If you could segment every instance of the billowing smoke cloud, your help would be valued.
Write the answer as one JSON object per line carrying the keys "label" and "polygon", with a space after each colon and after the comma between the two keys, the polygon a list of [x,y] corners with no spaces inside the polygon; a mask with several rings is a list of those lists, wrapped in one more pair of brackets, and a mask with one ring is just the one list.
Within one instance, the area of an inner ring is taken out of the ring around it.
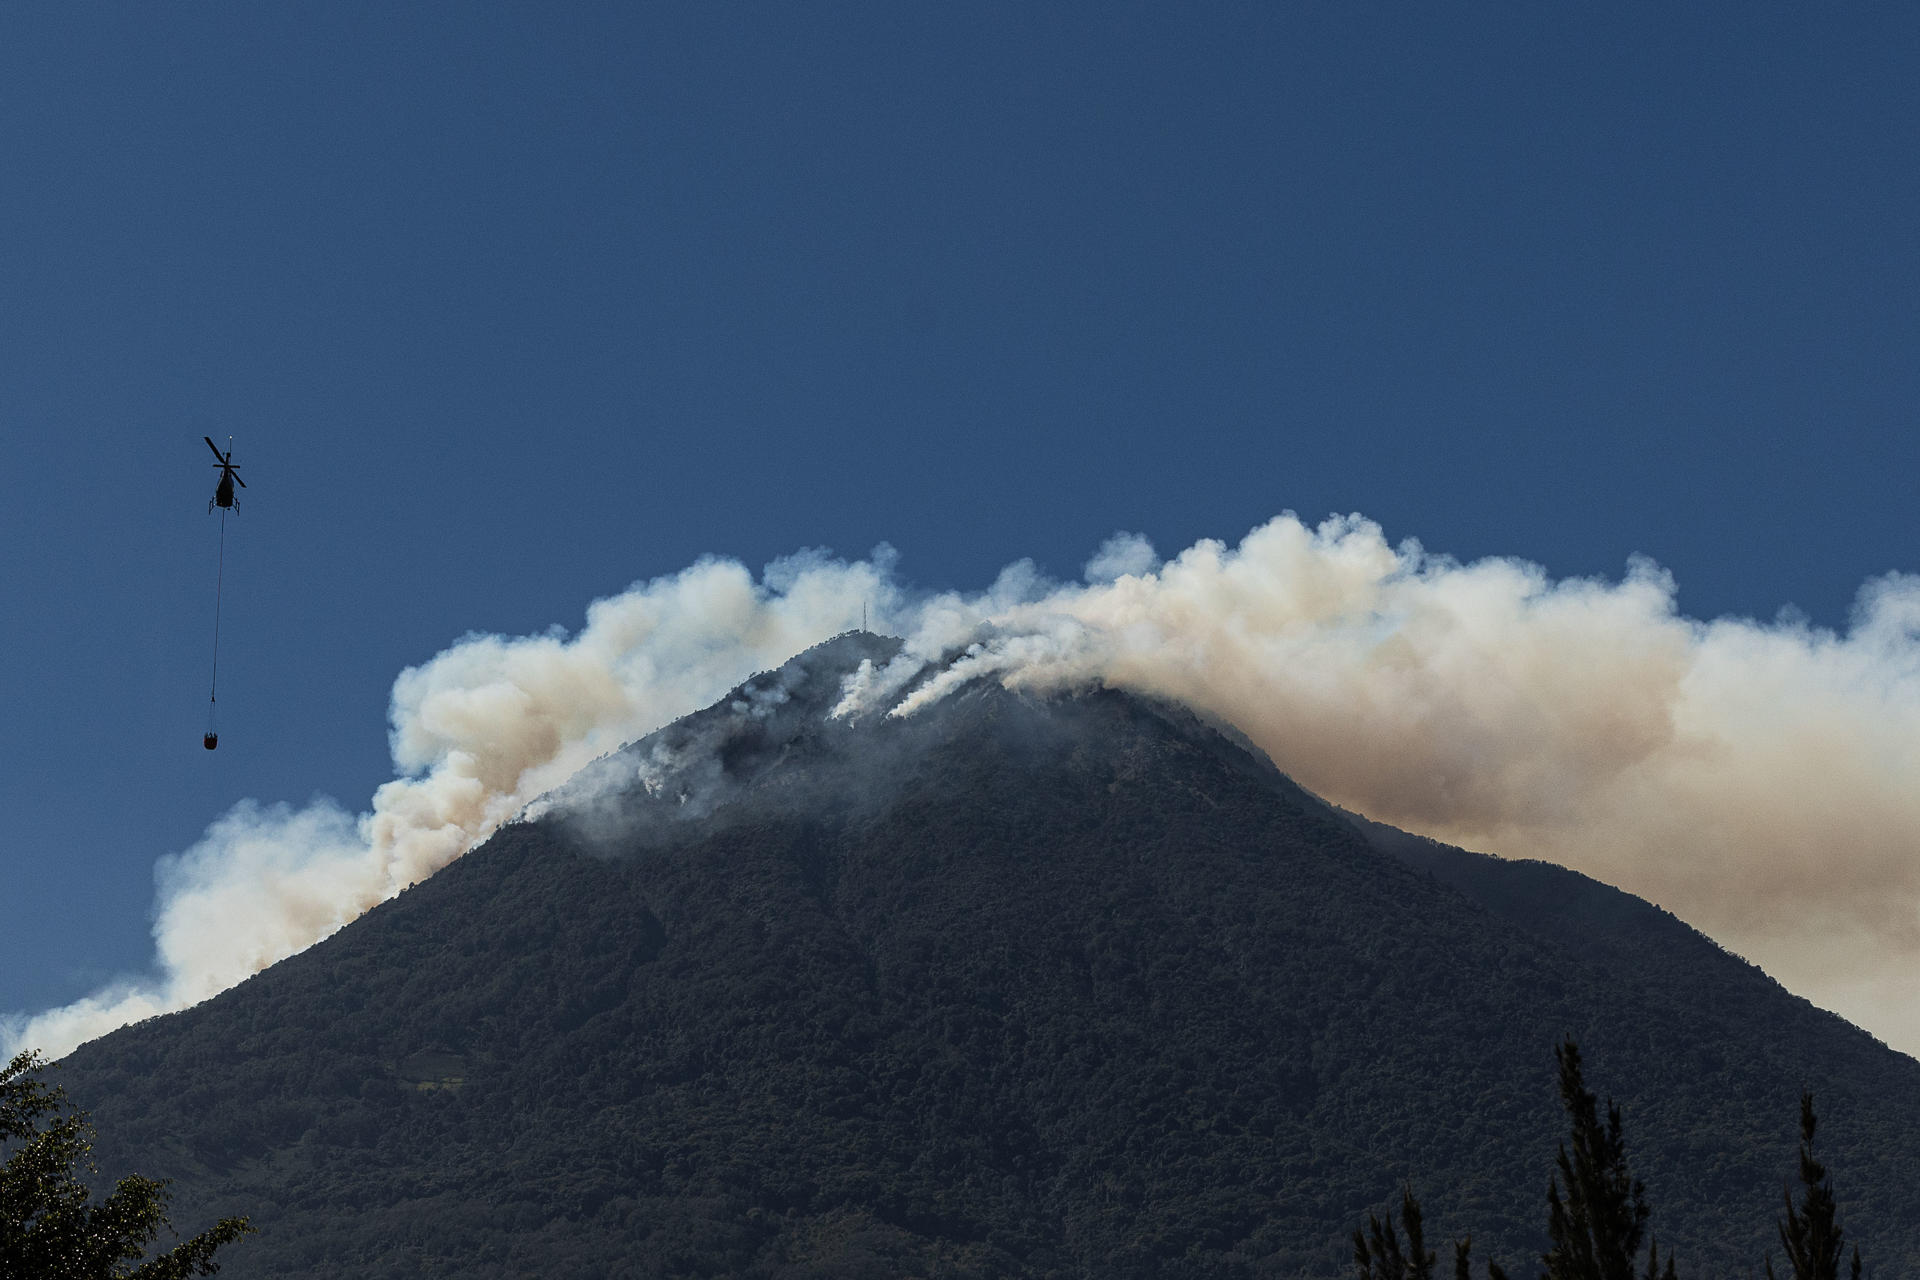
{"label": "billowing smoke cloud", "polygon": [[849,679],[839,714],[909,714],[975,677],[1044,692],[1098,682],[1179,700],[1234,724],[1308,788],[1366,815],[1471,848],[1562,862],[1658,902],[1759,962],[1795,989],[1913,1052],[1920,1046],[1920,667],[1920,577],[1893,575],[1868,584],[1844,635],[1793,622],[1691,621],[1676,613],[1673,582],[1653,564],[1635,563],[1622,581],[1553,580],[1533,564],[1498,558],[1463,564],[1388,540],[1359,516],[1311,528],[1283,515],[1233,547],[1203,541],[1162,564],[1144,537],[1117,534],[1087,563],[1084,584],[1051,584],[1026,562],[1009,567],[985,593],[914,596],[895,582],[889,553],[853,564],[807,554],[772,565],[757,583],[739,564],[712,560],[593,605],[578,636],[470,637],[395,682],[392,750],[403,776],[377,791],[369,814],[240,806],[160,872],[159,982],[113,990],[17,1026],[11,1039],[58,1051],[131,1018],[191,1003],[310,943],[453,858],[593,758],[717,697],[747,676],[855,623],[869,604],[876,627],[907,637],[899,659]]}
{"label": "billowing smoke cloud", "polygon": [[[944,596],[920,606],[920,624],[897,661],[852,680],[839,712],[908,714],[972,678],[1046,691],[1095,680],[1178,700],[1232,723],[1310,790],[1376,819],[1481,851],[1560,862],[1658,902],[1764,966],[1788,985],[1913,1052],[1920,1048],[1920,575],[1890,575],[1866,584],[1844,636],[1796,622],[1692,621],[1677,615],[1673,581],[1652,563],[1635,562],[1623,581],[1550,580],[1538,566],[1503,558],[1462,564],[1407,543],[1391,547],[1377,526],[1356,516],[1330,520],[1312,531],[1289,515],[1255,530],[1235,549],[1203,541],[1161,566],[1140,537],[1118,535],[1086,566],[1089,585],[1034,590],[1025,602]],[[894,696],[938,658],[937,674]]]}
{"label": "billowing smoke cloud", "polygon": [[390,742],[399,777],[377,789],[368,812],[352,817],[329,800],[298,809],[244,802],[213,824],[199,844],[157,866],[156,978],[118,983],[70,1005],[37,1016],[0,1019],[0,1056],[33,1046],[55,1056],[128,1022],[192,1005],[319,941],[370,908],[441,868],[594,758],[715,700],[754,671],[771,668],[819,640],[858,625],[865,605],[880,619],[898,608],[891,549],[881,547],[867,561],[848,563],[804,552],[769,565],[758,581],[739,563],[710,559],[591,605],[582,631],[521,637],[470,634],[430,661],[401,673],[392,689]]}

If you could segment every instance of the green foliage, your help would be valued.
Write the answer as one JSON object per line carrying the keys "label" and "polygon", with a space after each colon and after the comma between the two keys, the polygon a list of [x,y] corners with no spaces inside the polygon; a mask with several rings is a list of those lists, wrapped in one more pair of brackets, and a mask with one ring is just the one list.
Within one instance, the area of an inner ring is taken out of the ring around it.
{"label": "green foliage", "polygon": [[1357,1228],[1352,1235],[1358,1280],[1431,1280],[1437,1255],[1425,1249],[1421,1209],[1409,1186],[1403,1189],[1402,1208],[1402,1224],[1407,1242],[1405,1250],[1401,1249],[1390,1210],[1385,1220],[1369,1215],[1369,1225],[1365,1232]]}
{"label": "green foliage", "polygon": [[[1801,1140],[1797,1162],[1803,1197],[1797,1207],[1790,1187],[1785,1193],[1785,1215],[1779,1224],[1779,1235],[1795,1280],[1837,1280],[1844,1236],[1837,1220],[1837,1206],[1825,1167],[1813,1155],[1813,1139],[1817,1123],[1811,1092],[1803,1092],[1801,1100]],[[1857,1245],[1852,1254],[1850,1273],[1857,1280],[1863,1267]],[[1771,1278],[1774,1274],[1770,1260],[1766,1271]]]}
{"label": "green foliage", "polygon": [[[1676,1280],[1675,1261],[1670,1254],[1663,1260],[1656,1240],[1650,1241],[1644,1270],[1636,1279],[1633,1261],[1650,1215],[1644,1186],[1628,1169],[1620,1109],[1609,1100],[1606,1123],[1601,1124],[1596,1096],[1585,1087],[1579,1048],[1570,1038],[1556,1048],[1559,1094],[1570,1125],[1569,1138],[1561,1143],[1548,1190],[1550,1248],[1541,1280]],[[1798,1165],[1802,1196],[1796,1205],[1791,1186],[1785,1193],[1785,1215],[1777,1226],[1795,1280],[1838,1280],[1844,1237],[1837,1220],[1837,1206],[1826,1168],[1812,1153],[1817,1121],[1810,1092],[1801,1093]],[[1423,1252],[1423,1213],[1409,1186],[1402,1190],[1402,1219],[1409,1246],[1402,1251],[1389,1213],[1384,1223],[1370,1213],[1367,1227],[1352,1233],[1358,1280],[1429,1280],[1434,1255]],[[1455,1280],[1470,1280],[1470,1236],[1455,1243]],[[1850,1280],[1860,1280],[1863,1265],[1857,1245],[1851,1255]],[[1488,1280],[1506,1280],[1499,1267],[1488,1261]],[[1765,1269],[1770,1280],[1776,1277],[1769,1259]]]}
{"label": "green foliage", "polygon": [[[1471,1252],[1472,1244],[1471,1235],[1454,1241],[1454,1280],[1471,1280]],[[1485,1267],[1487,1280],[1507,1280],[1506,1272],[1489,1258]]]}
{"label": "green foliage", "polygon": [[[1553,1245],[1546,1255],[1544,1280],[1635,1280],[1635,1259],[1650,1211],[1643,1184],[1632,1176],[1628,1165],[1620,1109],[1609,1100],[1605,1125],[1599,1119],[1597,1097],[1584,1086],[1579,1049],[1571,1039],[1556,1047],[1559,1095],[1570,1122],[1569,1142],[1561,1145],[1549,1187],[1549,1232]],[[1657,1241],[1649,1247],[1645,1280],[1660,1278]],[[1673,1261],[1667,1258],[1666,1277],[1672,1277]]]}
{"label": "green foliage", "polygon": [[0,1072],[0,1149],[7,1157],[0,1169],[0,1277],[40,1280],[177,1280],[216,1273],[215,1251],[252,1229],[244,1218],[229,1218],[154,1258],[140,1261],[163,1228],[168,1228],[166,1182],[134,1175],[122,1178],[106,1198],[96,1204],[78,1174],[91,1151],[91,1130],[83,1114],[63,1114],[64,1094],[36,1076],[45,1064],[35,1052],[17,1054]]}

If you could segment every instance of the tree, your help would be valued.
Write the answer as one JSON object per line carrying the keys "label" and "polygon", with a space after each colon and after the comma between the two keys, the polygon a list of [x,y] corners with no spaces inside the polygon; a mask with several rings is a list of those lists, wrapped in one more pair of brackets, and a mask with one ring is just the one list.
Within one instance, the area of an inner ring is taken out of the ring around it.
{"label": "tree", "polygon": [[1402,1221],[1407,1241],[1406,1250],[1401,1249],[1390,1209],[1384,1222],[1370,1214],[1367,1230],[1355,1229],[1353,1236],[1358,1280],[1432,1280],[1432,1269],[1437,1257],[1425,1248],[1420,1206],[1408,1186],[1403,1189]]}
{"label": "tree", "polygon": [[36,1078],[46,1062],[35,1052],[23,1052],[0,1071],[0,1211],[0,1278],[11,1280],[173,1280],[215,1274],[219,1265],[212,1260],[217,1249],[254,1230],[245,1218],[225,1218],[206,1231],[149,1260],[140,1261],[163,1228],[169,1229],[167,1182],[135,1175],[121,1179],[110,1194],[96,1204],[77,1171],[84,1165],[89,1171],[93,1131],[84,1113],[68,1112],[64,1092]]}
{"label": "tree", "polygon": [[[1561,1099],[1570,1121],[1569,1143],[1561,1144],[1548,1192],[1552,1249],[1542,1257],[1547,1268],[1540,1280],[1677,1280],[1674,1259],[1661,1258],[1656,1240],[1650,1241],[1644,1271],[1636,1278],[1633,1261],[1650,1215],[1643,1184],[1633,1178],[1627,1165],[1620,1109],[1609,1100],[1605,1125],[1600,1122],[1595,1095],[1585,1088],[1577,1045],[1570,1039],[1556,1048]],[[1802,1092],[1798,1171],[1802,1190],[1798,1205],[1790,1185],[1784,1193],[1786,1213],[1777,1226],[1795,1280],[1838,1280],[1844,1235],[1837,1221],[1836,1202],[1826,1169],[1812,1154],[1816,1120],[1810,1092]],[[1367,1228],[1352,1235],[1358,1280],[1431,1280],[1434,1255],[1424,1251],[1422,1211],[1409,1186],[1403,1190],[1402,1219],[1408,1247],[1401,1249],[1390,1210],[1384,1223],[1370,1214]],[[1470,1236],[1454,1243],[1454,1280],[1470,1280]],[[1851,1253],[1850,1280],[1862,1278],[1862,1262],[1857,1245]],[[1488,1280],[1507,1280],[1497,1264],[1487,1261]],[[1764,1265],[1769,1280],[1778,1280],[1770,1260]]]}
{"label": "tree", "polygon": [[[1826,1169],[1813,1157],[1813,1138],[1817,1122],[1810,1092],[1803,1091],[1801,1102],[1801,1141],[1798,1164],[1802,1191],[1801,1203],[1796,1207],[1790,1187],[1784,1192],[1786,1215],[1779,1223],[1779,1233],[1795,1280],[1837,1280],[1844,1235],[1836,1220],[1836,1203]],[[1862,1265],[1857,1245],[1852,1254],[1850,1273],[1855,1280],[1861,1275]],[[1770,1279],[1775,1275],[1769,1259],[1766,1269]]]}
{"label": "tree", "polygon": [[[1661,1259],[1656,1241],[1649,1244],[1645,1273],[1636,1278],[1633,1264],[1650,1214],[1643,1185],[1632,1177],[1627,1164],[1620,1109],[1609,1101],[1606,1124],[1600,1122],[1596,1098],[1584,1085],[1578,1046],[1570,1039],[1556,1048],[1561,1101],[1571,1123],[1568,1143],[1562,1143],[1548,1191],[1551,1250],[1542,1258],[1547,1268],[1541,1280],[1676,1280],[1673,1258]],[[1402,1220],[1409,1245],[1402,1251],[1389,1213],[1384,1224],[1370,1215],[1368,1228],[1352,1233],[1358,1280],[1429,1280],[1434,1256],[1424,1251],[1421,1209],[1408,1187],[1403,1193]],[[1454,1280],[1470,1280],[1471,1236],[1454,1242]],[[1490,1259],[1486,1262],[1487,1280],[1507,1280],[1501,1268]]]}
{"label": "tree", "polygon": [[[1390,1209],[1384,1222],[1370,1214],[1367,1229],[1355,1229],[1352,1238],[1358,1280],[1432,1280],[1436,1255],[1425,1248],[1422,1214],[1419,1203],[1408,1186],[1403,1188],[1402,1222],[1407,1244],[1403,1251],[1395,1230]],[[1471,1236],[1454,1243],[1454,1280],[1470,1280]],[[1488,1280],[1507,1280],[1503,1271],[1489,1259],[1487,1263]]]}
{"label": "tree", "polygon": [[[1578,1046],[1571,1039],[1556,1047],[1561,1101],[1569,1116],[1571,1150],[1563,1142],[1557,1158],[1558,1173],[1549,1179],[1549,1230],[1552,1246],[1543,1259],[1547,1269],[1542,1280],[1635,1280],[1634,1262],[1649,1214],[1644,1187],[1628,1170],[1620,1111],[1609,1099],[1606,1124],[1599,1121],[1597,1099],[1584,1085]],[[1649,1247],[1645,1280],[1673,1280],[1675,1266],[1670,1256],[1662,1272],[1656,1240]]]}

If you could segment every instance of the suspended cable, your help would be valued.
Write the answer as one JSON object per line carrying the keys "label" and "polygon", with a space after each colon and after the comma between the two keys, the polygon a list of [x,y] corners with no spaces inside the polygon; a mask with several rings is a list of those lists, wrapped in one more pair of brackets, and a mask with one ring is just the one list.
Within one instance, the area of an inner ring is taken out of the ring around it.
{"label": "suspended cable", "polygon": [[224,452],[208,437],[202,437],[216,458],[215,467],[221,472],[215,493],[208,505],[209,514],[218,506],[221,514],[219,564],[216,582],[216,602],[212,673],[210,689],[208,723],[203,742],[209,752],[217,748],[218,738],[215,714],[217,707],[217,680],[221,601],[224,573],[224,538],[227,512],[236,508],[235,487],[246,488],[245,483],[237,474],[238,468],[232,461],[231,436],[228,449]]}
{"label": "suspended cable", "polygon": [[219,553],[216,583],[216,605],[208,722],[203,741],[207,750],[217,749],[218,738],[215,714],[217,707],[217,679],[221,605],[224,573],[224,536],[227,510],[222,508],[219,541]]}

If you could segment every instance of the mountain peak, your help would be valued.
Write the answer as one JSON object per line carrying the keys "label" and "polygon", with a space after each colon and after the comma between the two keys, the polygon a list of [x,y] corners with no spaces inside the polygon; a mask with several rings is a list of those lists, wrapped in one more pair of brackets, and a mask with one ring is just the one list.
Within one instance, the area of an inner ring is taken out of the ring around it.
{"label": "mountain peak", "polygon": [[[848,686],[886,669],[902,651],[900,640],[853,630],[812,647],[777,668],[751,677],[711,705],[604,756],[528,809],[527,819],[565,823],[601,844],[681,843],[707,830],[705,824],[876,810],[897,802],[911,784],[938,786],[937,777],[966,771],[967,762],[1004,757],[1031,766],[1101,767],[1114,778],[1143,775],[1149,766],[1139,757],[1149,741],[1202,752],[1227,771],[1313,807],[1324,806],[1283,776],[1245,737],[1181,706],[1102,686],[1042,695],[1007,689],[990,676],[969,681],[906,713],[844,714]],[[900,695],[939,674],[944,664],[930,661],[899,688]]]}
{"label": "mountain peak", "polygon": [[602,759],[472,853],[332,937],[203,1005],[87,1043],[62,1064],[70,1093],[100,1124],[102,1167],[172,1177],[184,1218],[251,1212],[263,1232],[230,1261],[231,1275],[622,1275],[1256,1276],[1334,1273],[1353,1225],[1411,1180],[1435,1236],[1473,1234],[1476,1248],[1509,1263],[1541,1252],[1541,1188],[1560,1134],[1550,1049],[1569,1032],[1581,1042],[1594,1084],[1620,1101],[1661,1237],[1704,1273],[1742,1271],[1770,1244],[1801,1081],[1819,1082],[1824,1158],[1846,1192],[1847,1227],[1886,1271],[1920,1262],[1910,1194],[1920,1163],[1920,1066],[1791,996],[1654,911],[1542,910],[1565,896],[1557,869],[1384,853],[1388,840],[1305,793],[1242,743],[1185,711],[1100,686],[1042,698],[980,679],[906,715],[832,716],[849,675],[891,663],[901,642],[849,632],[743,683],[720,701]]}

